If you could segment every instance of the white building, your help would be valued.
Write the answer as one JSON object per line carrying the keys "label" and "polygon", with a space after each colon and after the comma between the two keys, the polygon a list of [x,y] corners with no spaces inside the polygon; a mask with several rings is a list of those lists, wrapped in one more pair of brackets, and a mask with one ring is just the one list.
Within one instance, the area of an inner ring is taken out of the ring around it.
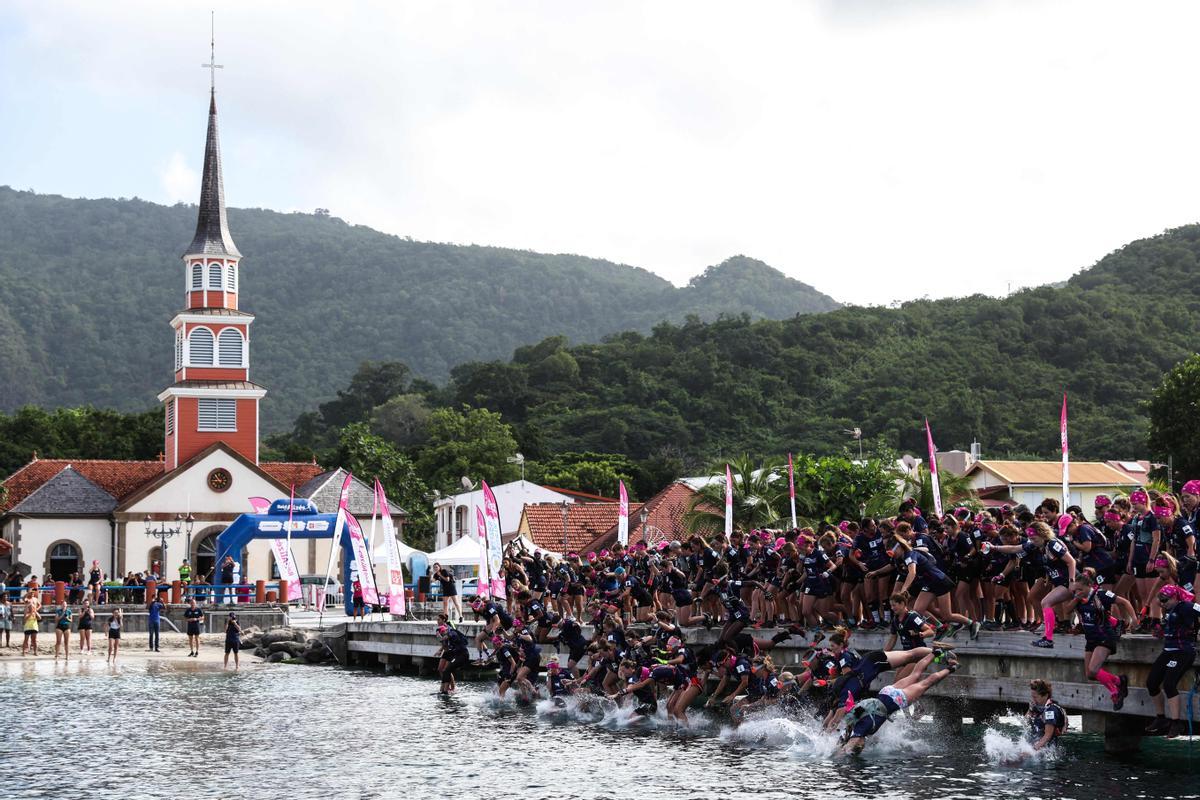
{"label": "white building", "polygon": [[[522,480],[490,487],[496,498],[499,511],[502,534],[512,534],[518,531],[523,510],[526,504],[548,503],[572,503],[602,501],[612,499],[575,491],[540,485]],[[477,489],[445,497],[440,497],[433,503],[436,528],[434,550],[440,550],[468,534],[476,534],[476,508],[481,509],[483,502],[482,489]]]}

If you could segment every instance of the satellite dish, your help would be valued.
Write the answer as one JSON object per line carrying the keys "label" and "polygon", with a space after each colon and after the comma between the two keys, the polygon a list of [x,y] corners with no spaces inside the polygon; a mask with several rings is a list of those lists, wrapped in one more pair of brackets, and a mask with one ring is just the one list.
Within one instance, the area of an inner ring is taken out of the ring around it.
{"label": "satellite dish", "polygon": [[901,462],[904,466],[907,472],[912,472],[917,468],[918,462],[916,458],[910,454],[906,454],[901,458]]}
{"label": "satellite dish", "polygon": [[473,490],[474,486],[472,482],[468,477],[464,475],[460,478],[460,482],[463,488],[469,491]]}

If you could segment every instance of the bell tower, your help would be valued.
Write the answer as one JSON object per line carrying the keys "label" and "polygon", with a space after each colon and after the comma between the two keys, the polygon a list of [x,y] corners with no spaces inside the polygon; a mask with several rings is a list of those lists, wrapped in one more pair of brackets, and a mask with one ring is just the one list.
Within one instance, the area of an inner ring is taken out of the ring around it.
{"label": "bell tower", "polygon": [[[259,445],[259,404],[267,390],[249,381],[249,328],[255,317],[239,310],[240,262],[242,257],[229,233],[224,195],[218,135],[214,80],[210,101],[197,226],[194,237],[182,257],[184,268],[184,308],[170,322],[174,335],[174,383],[157,396],[165,408],[164,469],[169,472],[215,442],[222,442],[257,465]],[[214,71],[220,66],[211,62],[204,66]]]}

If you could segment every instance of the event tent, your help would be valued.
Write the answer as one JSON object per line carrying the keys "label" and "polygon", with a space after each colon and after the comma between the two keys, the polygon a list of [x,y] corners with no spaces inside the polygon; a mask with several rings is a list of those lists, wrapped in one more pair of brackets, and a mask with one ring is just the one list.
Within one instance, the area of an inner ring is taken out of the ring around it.
{"label": "event tent", "polygon": [[[415,554],[426,555],[423,551],[418,550],[407,545],[402,541],[397,542],[400,557],[402,562],[406,564],[409,563],[410,557]],[[386,542],[381,536],[379,540],[372,552],[372,558],[376,564],[383,562],[387,558],[386,547]]]}
{"label": "event tent", "polygon": [[466,535],[456,541],[452,544],[428,555],[429,564],[438,563],[444,566],[452,566],[463,565],[478,566],[481,558],[481,547],[479,541],[470,535]]}

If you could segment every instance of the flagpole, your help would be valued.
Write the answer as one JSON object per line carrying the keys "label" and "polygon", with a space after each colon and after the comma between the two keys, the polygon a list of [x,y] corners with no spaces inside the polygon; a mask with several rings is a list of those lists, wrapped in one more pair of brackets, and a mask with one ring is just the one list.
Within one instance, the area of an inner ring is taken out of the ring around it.
{"label": "flagpole", "polygon": [[[289,516],[287,526],[285,542],[287,558],[294,560],[292,555],[291,546],[294,501],[295,499],[295,484],[292,482],[289,497]],[[283,605],[286,612],[290,605],[290,597],[284,597],[282,591],[279,591],[280,601]],[[281,580],[283,576],[282,565],[278,565],[280,569]],[[301,593],[304,591],[301,586]],[[288,594],[290,595],[290,586]]]}
{"label": "flagpole", "polygon": [[789,451],[788,456],[788,467],[789,495],[791,519],[791,526],[794,531],[797,527],[796,500],[794,478],[794,473],[793,456]]}
{"label": "flagpole", "polygon": [[1064,390],[1060,422],[1060,433],[1062,452],[1062,510],[1064,514],[1070,504],[1069,473],[1068,417],[1067,402],[1067,394]]}

